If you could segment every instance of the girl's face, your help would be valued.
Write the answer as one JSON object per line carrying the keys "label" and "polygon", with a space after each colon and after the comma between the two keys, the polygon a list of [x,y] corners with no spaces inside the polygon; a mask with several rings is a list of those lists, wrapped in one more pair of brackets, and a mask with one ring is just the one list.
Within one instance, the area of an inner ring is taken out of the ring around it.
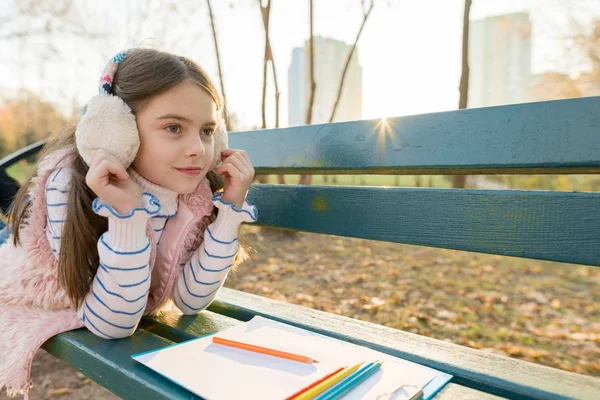
{"label": "girl's face", "polygon": [[137,126],[140,136],[140,147],[133,164],[134,169],[147,179],[161,186],[182,194],[190,193],[194,191],[210,169],[214,156],[213,134],[218,124],[216,105],[209,94],[191,81],[184,81],[165,92],[150,99],[136,114]]}

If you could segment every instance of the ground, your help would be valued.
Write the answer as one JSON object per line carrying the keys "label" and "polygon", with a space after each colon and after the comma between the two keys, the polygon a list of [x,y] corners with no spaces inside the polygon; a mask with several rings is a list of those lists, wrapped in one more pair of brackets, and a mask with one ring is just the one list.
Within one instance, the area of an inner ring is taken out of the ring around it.
{"label": "ground", "polygon": [[[305,233],[287,234],[280,231],[255,227],[246,227],[241,241],[250,247],[250,259],[228,278],[226,286],[261,295],[351,317],[373,322],[488,351],[579,373],[600,377],[600,268],[512,258]],[[36,358],[33,367],[34,387],[31,400],[54,398],[107,400],[117,398],[70,368],[64,363],[41,351]],[[6,395],[0,394],[0,400],[6,400]]]}

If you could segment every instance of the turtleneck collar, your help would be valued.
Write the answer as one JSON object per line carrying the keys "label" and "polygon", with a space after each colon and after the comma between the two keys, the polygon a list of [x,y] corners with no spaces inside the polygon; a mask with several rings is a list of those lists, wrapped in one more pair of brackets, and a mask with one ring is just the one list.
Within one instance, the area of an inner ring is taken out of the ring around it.
{"label": "turtleneck collar", "polygon": [[143,191],[151,193],[158,198],[161,203],[162,207],[159,215],[172,215],[176,214],[178,203],[178,193],[176,192],[158,185],[148,180],[142,176],[131,167],[128,172],[132,180],[140,185]]}

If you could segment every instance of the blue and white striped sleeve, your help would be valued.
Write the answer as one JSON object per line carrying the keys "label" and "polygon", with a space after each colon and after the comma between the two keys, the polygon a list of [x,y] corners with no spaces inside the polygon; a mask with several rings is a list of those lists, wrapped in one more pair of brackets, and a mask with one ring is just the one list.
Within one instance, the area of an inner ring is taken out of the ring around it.
{"label": "blue and white striped sleeve", "polygon": [[150,193],[143,193],[143,207],[133,209],[126,215],[119,214],[113,208],[97,199],[93,203],[94,210],[97,214],[108,217],[108,230],[98,239],[99,266],[88,293],[78,311],[79,316],[89,330],[98,336],[109,339],[116,339],[130,336],[135,330],[143,314],[147,301],[150,285],[151,270],[149,264],[151,243],[146,234],[148,219],[159,212],[161,208],[159,200]]}
{"label": "blue and white striped sleeve", "polygon": [[212,301],[223,284],[234,262],[238,249],[237,237],[239,225],[243,222],[255,222],[258,218],[256,207],[246,201],[241,209],[237,209],[235,205],[221,201],[221,193],[217,193],[213,199],[214,205],[220,209],[215,221],[207,227],[204,233],[204,239],[201,245],[183,267],[179,274],[174,288],[173,297],[174,303],[184,314],[193,315],[207,308]]}
{"label": "blue and white striped sleeve", "polygon": [[59,168],[51,173],[46,183],[45,191],[47,212],[46,235],[52,250],[57,259],[60,251],[60,245],[64,223],[67,213],[67,207],[69,188],[71,175],[69,169],[63,168]]}

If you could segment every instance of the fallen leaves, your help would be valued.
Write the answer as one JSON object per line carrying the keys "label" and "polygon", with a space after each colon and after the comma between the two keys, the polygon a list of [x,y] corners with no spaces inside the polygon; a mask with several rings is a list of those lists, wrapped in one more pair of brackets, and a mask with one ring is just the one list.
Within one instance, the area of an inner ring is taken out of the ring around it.
{"label": "fallen leaves", "polygon": [[247,226],[243,242],[253,248],[250,259],[228,278],[226,286],[303,306],[376,323],[491,352],[593,376],[600,376],[600,271],[591,267],[537,261],[314,234],[298,233],[294,236],[282,235],[276,230]]}
{"label": "fallen leaves", "polygon": [[52,389],[47,391],[47,396],[50,397],[55,397],[62,396],[69,393],[70,391],[71,390],[67,387],[63,387],[63,388],[56,389]]}
{"label": "fallen leaves", "polygon": [[374,297],[369,300],[368,304],[363,305],[363,309],[366,310],[376,310],[382,308],[386,303],[387,302],[383,300],[376,297]]}

